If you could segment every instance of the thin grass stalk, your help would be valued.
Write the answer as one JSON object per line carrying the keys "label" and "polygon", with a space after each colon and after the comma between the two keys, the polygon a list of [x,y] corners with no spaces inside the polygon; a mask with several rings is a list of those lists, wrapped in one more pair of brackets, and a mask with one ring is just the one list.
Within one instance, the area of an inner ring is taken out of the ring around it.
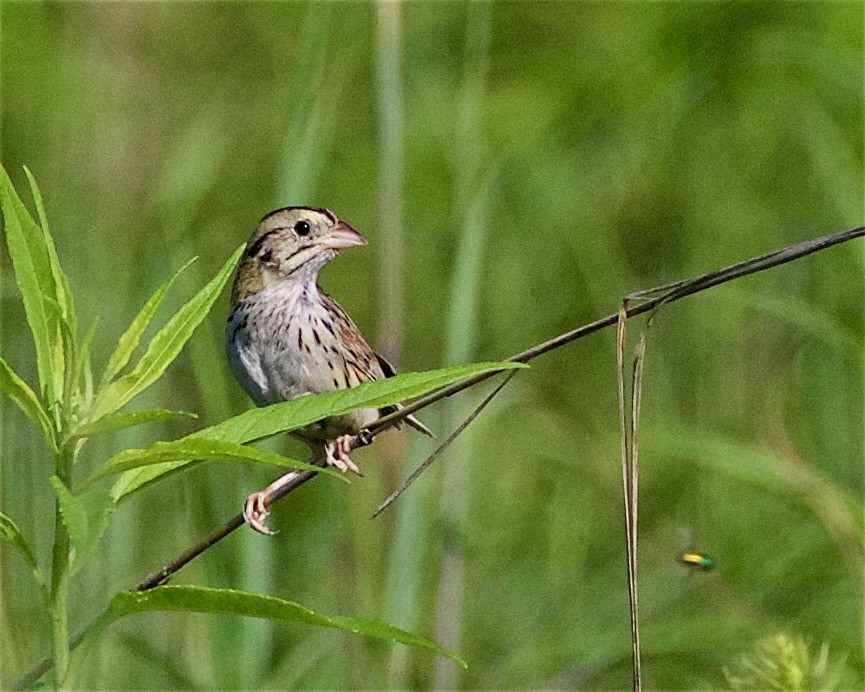
{"label": "thin grass stalk", "polygon": [[[285,134],[279,168],[276,173],[278,182],[273,208],[307,203],[318,181],[320,168],[315,159],[326,159],[325,145],[330,139],[321,132],[332,119],[323,110],[332,110],[338,101],[331,99],[324,105],[316,96],[326,79],[328,50],[317,49],[317,42],[332,44],[331,10],[327,5],[311,3],[305,11],[297,53],[297,65],[282,80],[284,93],[279,98],[286,105]],[[240,672],[233,686],[248,688],[259,687],[268,667],[267,657],[262,655],[274,637],[275,625],[269,620],[243,619],[238,625],[241,635],[237,644],[239,666],[228,666]],[[273,593],[277,578],[279,563],[270,546],[256,536],[246,534],[235,552],[241,589],[257,593]],[[339,84],[328,87],[338,93]],[[243,470],[241,478],[248,479],[250,475]],[[270,443],[275,446],[281,443],[275,440]]]}
{"label": "thin grass stalk", "polygon": [[[403,191],[404,103],[402,83],[402,0],[379,0],[376,4],[376,82],[378,119],[378,223],[382,249],[379,255],[379,322],[377,342],[383,353],[398,371],[401,367],[404,289],[402,276],[404,245],[402,229]],[[423,557],[417,549],[423,527],[418,506],[414,505],[398,516],[388,568],[386,597],[389,615],[411,629],[416,616],[415,599],[419,589],[416,579],[419,572],[416,562]],[[388,657],[386,679],[391,687],[404,687],[408,653],[406,648],[393,647]],[[381,450],[385,468],[397,469],[406,461],[401,439],[386,440]]]}
{"label": "thin grass stalk", "polygon": [[[863,657],[865,657],[865,569],[861,575],[860,585],[863,585],[860,592],[861,606],[860,614],[861,638],[861,645]],[[862,180],[861,199],[862,204],[861,209],[865,212],[865,167],[859,172],[863,174]],[[862,151],[865,151],[865,118],[862,121]],[[862,518],[865,522],[865,490],[863,490],[862,501],[863,512]],[[865,265],[865,245],[860,250],[863,265]],[[863,93],[865,93],[865,69],[863,69],[862,76],[862,85]],[[865,407],[862,412],[863,435],[865,433]],[[862,371],[863,381],[863,391],[865,391],[865,367]],[[863,4],[862,9],[863,22],[865,22],[865,4]],[[865,455],[863,455],[863,474],[865,474]],[[865,552],[865,537],[863,537],[863,552]],[[862,355],[865,356],[865,350]],[[865,404],[865,398],[862,403]]]}
{"label": "thin grass stalk", "polygon": [[[8,450],[8,445],[5,439],[5,412],[6,402],[5,397],[0,397],[0,502],[0,506],[6,507],[3,490],[4,484],[4,457],[3,450]],[[8,618],[5,605],[4,592],[4,578],[3,561],[0,559],[0,626],[4,632],[10,631],[7,626]],[[0,353],[7,353],[3,347],[3,312],[2,287],[4,283],[4,273],[0,263]],[[7,646],[0,646],[0,683],[4,679],[3,672],[5,660],[2,652],[10,650]],[[0,79],[0,122],[2,122],[3,97],[2,79]],[[3,17],[3,4],[0,2],[0,41],[2,41]],[[2,130],[0,127],[0,155],[3,151]],[[2,65],[0,65],[0,74],[2,74]],[[5,644],[1,639],[0,644]]]}
{"label": "thin grass stalk", "polygon": [[[450,325],[446,346],[447,364],[471,359],[474,352],[477,316],[476,299],[479,287],[481,247],[485,233],[482,219],[472,220],[470,213],[465,220],[463,237],[457,247],[458,257],[452,283]],[[435,633],[436,640],[458,649],[461,636],[465,565],[460,542],[446,540],[443,545],[435,607],[436,618]],[[451,462],[443,467],[442,491],[438,510],[440,522],[448,531],[462,536],[468,515],[470,467],[466,461],[458,462],[455,458],[471,456],[471,438],[467,435],[448,450]],[[457,674],[452,666],[441,666],[433,662],[433,684],[434,689],[453,689],[457,687]],[[453,428],[465,415],[465,403],[456,401],[449,401],[444,412],[445,428]]]}
{"label": "thin grass stalk", "polygon": [[381,307],[378,344],[387,358],[399,369],[400,364],[403,312],[403,285],[402,276],[403,254],[402,218],[403,134],[402,49],[402,0],[379,0],[376,5],[377,17],[376,54],[378,111],[379,115],[378,196],[378,225],[382,250],[379,254],[380,266],[380,288],[379,303]]}
{"label": "thin grass stalk", "polygon": [[[306,8],[296,53],[297,63],[285,77],[279,103],[285,110],[284,138],[277,173],[277,188],[272,207],[309,204],[321,179],[322,167],[327,158],[335,114],[339,106],[341,93],[347,77],[343,71],[327,70],[334,53],[321,47],[334,45],[333,8],[323,3],[309,3]],[[272,593],[280,563],[267,543],[247,534],[239,547],[241,588],[261,593]],[[262,677],[267,672],[267,660],[261,654],[274,634],[274,623],[264,620],[247,620],[242,623],[241,666],[244,687],[260,686]],[[275,440],[269,443],[275,447],[281,443]],[[326,90],[328,97],[320,98]]]}
{"label": "thin grass stalk", "polygon": [[636,579],[636,518],[634,496],[634,477],[632,463],[632,440],[633,428],[629,428],[627,416],[626,395],[624,372],[624,355],[626,344],[627,301],[621,305],[618,315],[616,343],[617,383],[621,448],[621,461],[623,496],[626,542],[626,556],[632,647],[633,677],[633,689],[637,692],[641,689],[641,666]]}
{"label": "thin grass stalk", "polygon": [[475,419],[510,380],[514,377],[515,371],[511,371],[493,390],[447,438],[408,476],[401,486],[391,493],[376,509],[371,518],[374,519],[404,492],[456,439]]}
{"label": "thin grass stalk", "polygon": [[[62,520],[58,498],[55,502],[55,533],[52,554],[51,598],[52,640],[52,653],[56,688],[62,688],[65,683],[69,664],[70,644],[68,623],[69,591],[71,575],[69,570],[70,564],[70,538],[65,524]],[[71,489],[72,469],[75,456],[74,446],[63,445],[55,457],[55,473],[64,484]]]}
{"label": "thin grass stalk", "polygon": [[[229,136],[222,123],[204,114],[189,124],[174,155],[163,170],[163,179],[178,179],[180,184],[171,189],[171,197],[163,197],[158,208],[169,264],[173,266],[182,266],[186,258],[195,255],[194,238],[191,234],[195,216],[216,184],[230,141]],[[193,385],[201,406],[199,412],[204,420],[212,421],[225,419],[231,414],[222,351],[221,332],[212,330],[201,334],[188,345]],[[250,632],[268,625],[264,622],[239,620],[209,630],[209,665],[216,686],[230,688],[242,687],[249,683],[246,674],[260,659],[252,654],[253,647],[249,645]],[[233,486],[243,481],[244,469],[226,469],[220,478],[209,472],[202,474],[199,487],[201,493],[190,506],[190,518],[197,525],[204,525],[211,506],[228,504],[233,496]],[[241,584],[241,589],[250,586],[243,582],[244,544],[236,550],[226,552],[225,558],[217,564],[203,564],[208,582],[217,584],[224,580]],[[189,290],[207,280],[200,263],[194,263],[178,281],[183,290]],[[173,167],[185,167],[190,160],[196,162],[194,176],[178,176]],[[266,580],[268,561],[261,559],[258,578]],[[152,521],[151,509],[142,508],[141,513]],[[206,129],[209,137],[203,139],[196,133]],[[225,474],[232,474],[233,482],[226,483]]]}
{"label": "thin grass stalk", "polygon": [[638,549],[639,523],[638,503],[639,497],[639,456],[638,435],[639,429],[647,332],[651,323],[651,315],[639,338],[634,361],[631,393],[632,403],[630,441],[631,445],[630,466],[630,487],[631,531],[629,556],[632,577],[631,586],[633,646],[634,650],[634,688],[639,692],[642,688],[640,630],[639,624]]}
{"label": "thin grass stalk", "polygon": [[[409,630],[417,629],[418,614],[421,609],[421,565],[425,559],[424,548],[429,527],[429,487],[409,495],[397,507],[394,520],[393,534],[386,586],[386,621]],[[386,679],[388,687],[395,689],[409,688],[408,671],[409,652],[406,647],[397,645],[392,647],[387,663]],[[416,457],[422,448],[415,443],[410,449],[405,461],[407,465],[416,463]]]}
{"label": "thin grass stalk", "polygon": [[[461,218],[462,232],[456,247],[456,260],[449,302],[448,330],[445,345],[445,363],[470,362],[476,349],[482,265],[492,181],[480,179],[483,131],[481,119],[489,49],[491,6],[487,2],[470,5],[464,41],[464,76],[458,111],[455,157],[456,215]],[[461,649],[466,567],[461,541],[444,540],[435,603],[435,638],[446,647]],[[472,485],[470,464],[455,462],[444,467],[438,519],[447,531],[462,537],[466,531]],[[459,673],[455,667],[434,661],[432,683],[435,689],[453,689],[459,686]],[[467,403],[452,401],[446,405],[444,416],[448,430],[454,428],[466,417]],[[450,448],[449,456],[471,458],[473,434],[467,433]]]}

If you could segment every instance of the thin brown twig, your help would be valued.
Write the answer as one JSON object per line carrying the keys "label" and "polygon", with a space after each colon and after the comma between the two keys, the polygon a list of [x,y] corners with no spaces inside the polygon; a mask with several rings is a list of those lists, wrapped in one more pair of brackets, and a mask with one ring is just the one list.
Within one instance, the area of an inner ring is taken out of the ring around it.
{"label": "thin brown twig", "polygon": [[[637,581],[637,570],[636,547],[637,543],[636,480],[634,465],[633,449],[635,430],[635,422],[633,408],[631,414],[631,425],[629,430],[626,402],[626,392],[624,372],[624,356],[626,344],[626,324],[628,317],[627,298],[620,307],[617,316],[616,355],[617,385],[621,448],[621,465],[626,541],[626,561],[632,646],[633,684],[634,692],[640,692],[642,688]],[[631,398],[632,407],[636,405],[632,381]]]}
{"label": "thin brown twig", "polygon": [[[789,262],[827,248],[865,235],[865,226],[830,234],[791,245],[771,253],[712,272],[693,279],[635,293],[629,297],[636,299],[664,293],[626,310],[628,318],[651,311],[663,304],[671,302],[732,280]],[[434,403],[464,390],[495,375],[495,371],[470,377],[418,399],[395,412],[382,417],[355,438],[352,446],[356,448],[370,444],[375,436],[386,429],[395,426],[407,416]],[[222,527],[141,583],[136,590],[145,590],[163,583],[182,567],[244,524],[240,512]],[[538,356],[617,323],[618,312],[562,334],[508,358],[510,362],[527,362]],[[268,500],[270,505],[318,474],[310,471],[297,472],[296,479]],[[16,683],[16,687],[33,683],[52,666],[50,659],[44,659]]]}
{"label": "thin brown twig", "polygon": [[[789,262],[827,248],[865,235],[865,226],[850,230],[834,233],[785,247],[779,250],[691,279],[630,294],[631,299],[656,296],[627,310],[628,318],[651,311],[660,306],[726,282]],[[370,438],[383,430],[396,424],[408,415],[481,382],[496,374],[492,372],[469,377],[416,400],[397,411],[381,418],[370,426],[366,434]],[[578,339],[616,324],[618,317],[616,313],[587,324],[553,338],[506,359],[511,362],[526,362]],[[356,446],[369,443],[360,440]]]}
{"label": "thin brown twig", "polygon": [[405,481],[384,500],[375,511],[371,518],[375,518],[405,491],[443,452],[456,439],[493,399],[510,380],[516,372],[512,370],[502,381],[442,443],[427,457],[425,461],[414,470]]}

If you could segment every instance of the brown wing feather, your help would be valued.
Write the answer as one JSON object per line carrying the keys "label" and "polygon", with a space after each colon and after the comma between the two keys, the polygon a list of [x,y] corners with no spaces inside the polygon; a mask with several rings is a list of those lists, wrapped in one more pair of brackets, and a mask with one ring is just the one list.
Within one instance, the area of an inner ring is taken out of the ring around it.
{"label": "brown wing feather", "polygon": [[[319,293],[323,303],[333,318],[335,328],[339,334],[342,348],[344,352],[342,355],[347,368],[360,381],[380,379],[382,376],[386,378],[396,375],[396,371],[386,359],[372,350],[355,324],[339,304],[319,287]],[[408,425],[433,438],[431,431],[414,416],[408,416],[405,420]],[[380,415],[386,415],[399,409],[399,405],[380,409]]]}

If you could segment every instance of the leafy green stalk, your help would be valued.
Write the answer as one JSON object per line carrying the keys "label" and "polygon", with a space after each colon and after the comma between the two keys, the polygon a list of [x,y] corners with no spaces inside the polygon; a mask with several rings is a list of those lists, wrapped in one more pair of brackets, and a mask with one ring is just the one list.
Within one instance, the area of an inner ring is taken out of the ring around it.
{"label": "leafy green stalk", "polygon": [[[56,687],[61,687],[65,680],[68,667],[70,647],[68,625],[68,603],[71,574],[70,569],[70,536],[63,518],[61,498],[58,494],[55,504],[55,533],[52,556],[51,605],[52,633],[52,650]],[[75,457],[74,447],[64,446],[56,456],[55,466],[57,477],[63,484],[68,485],[71,480],[71,473]]]}
{"label": "leafy green stalk", "polygon": [[0,536],[11,541],[28,564],[45,595],[51,618],[52,657],[24,679],[33,681],[53,666],[55,686],[63,688],[70,676],[70,650],[124,615],[154,610],[231,614],[334,628],[428,649],[465,666],[461,658],[427,639],[376,621],[322,616],[295,603],[246,592],[192,587],[163,587],[142,592],[117,594],[103,613],[84,632],[70,638],[68,622],[71,578],[94,552],[118,499],[195,461],[229,459],[261,462],[341,476],[332,470],[316,468],[246,444],[361,408],[384,408],[430,392],[455,381],[481,373],[526,366],[520,363],[481,363],[423,373],[410,373],[346,390],[253,410],[175,441],[157,443],[143,450],[125,450],[105,463],[93,478],[127,471],[113,492],[71,486],[77,454],[87,437],[184,414],[164,409],[147,409],[126,413],[119,411],[165,372],[206,316],[231,275],[243,248],[239,248],[210,282],[185,304],[150,341],[143,356],[129,373],[119,377],[179,272],[156,291],[121,337],[99,386],[94,389],[89,357],[92,328],[81,343],[77,338],[77,317],[68,283],[57,258],[37,184],[27,171],[42,227],[35,222],[21,202],[4,172],[0,178],[0,192],[7,242],[36,348],[41,390],[41,398],[0,358],[0,388],[9,395],[41,432],[54,458],[55,524],[50,585],[46,585],[37,561],[14,521],[0,513]]}

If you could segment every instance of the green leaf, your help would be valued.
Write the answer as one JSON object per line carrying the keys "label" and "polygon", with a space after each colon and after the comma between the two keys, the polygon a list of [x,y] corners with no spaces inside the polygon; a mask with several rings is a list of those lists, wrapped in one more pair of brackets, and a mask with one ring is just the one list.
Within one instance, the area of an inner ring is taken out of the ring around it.
{"label": "green leaf", "polygon": [[57,402],[62,403],[67,410],[72,410],[72,395],[75,381],[76,361],[79,357],[79,350],[76,343],[76,338],[67,320],[63,314],[61,306],[52,298],[46,297],[44,302],[49,320],[49,324],[54,324],[56,329],[53,356],[53,391],[63,393],[56,397]]}
{"label": "green leaf", "polygon": [[77,319],[72,292],[66,275],[61,266],[52,237],[50,234],[47,219],[41,194],[35,179],[28,167],[24,166],[24,170],[28,178],[39,218],[45,246],[48,257],[56,292],[55,297],[62,310],[62,315],[74,335],[77,331]]}
{"label": "green leaf", "polygon": [[32,390],[11,368],[4,359],[0,358],[0,389],[5,391],[40,431],[46,443],[52,451],[56,451],[56,441],[54,428],[47,414],[38,398]]}
{"label": "green leaf", "polygon": [[428,650],[452,661],[463,668],[467,668],[465,661],[456,654],[447,650],[431,640],[378,621],[359,619],[343,616],[327,616],[319,614],[292,601],[235,590],[187,586],[161,586],[146,591],[117,593],[101,616],[90,625],[80,640],[96,636],[117,619],[132,614],[155,611],[234,615],[332,628]]}
{"label": "green leaf", "polygon": [[0,512],[0,537],[4,538],[12,543],[30,567],[37,582],[42,588],[44,593],[46,588],[46,582],[34,554],[18,528],[14,521],[6,515]]}
{"label": "green leaf", "polygon": [[58,498],[61,516],[68,531],[74,554],[73,561],[76,569],[80,567],[98,543],[107,526],[108,516],[115,506],[110,493],[102,491],[92,491],[77,495],[73,495],[62,481],[54,475],[50,480]]}
{"label": "green leaf", "polygon": [[197,327],[207,315],[215,301],[228,281],[245,246],[241,245],[224,265],[218,274],[173,316],[165,326],[154,336],[145,353],[132,372],[118,379],[106,387],[99,393],[90,418],[95,421],[102,416],[119,409],[157,380],[180,352]]}
{"label": "green leaf", "polygon": [[107,461],[96,473],[88,483],[109,475],[144,466],[148,466],[181,460],[212,461],[226,460],[231,461],[249,461],[263,463],[282,467],[320,472],[346,480],[342,474],[332,469],[325,469],[256,448],[230,442],[188,437],[177,441],[156,443],[146,449],[130,449],[122,451]]}
{"label": "green leaf", "polygon": [[529,367],[525,364],[508,362],[484,362],[422,372],[406,373],[385,379],[365,382],[356,387],[318,395],[303,396],[292,401],[250,410],[223,422],[197,432],[190,436],[212,439],[229,440],[243,443],[267,438],[280,433],[297,429],[326,418],[343,415],[362,408],[384,408],[423,395],[459,380],[483,373]]}
{"label": "green leaf", "polygon": [[76,429],[71,437],[76,438],[90,437],[100,433],[119,430],[152,422],[178,417],[198,418],[196,414],[190,412],[161,409],[143,409],[126,413],[115,412],[107,415],[92,423],[87,423]]}
{"label": "green leaf", "polygon": [[[461,379],[486,372],[528,367],[521,363],[500,362],[472,364],[418,373],[407,373],[384,379],[364,383],[354,388],[318,395],[301,397],[293,401],[251,410],[218,424],[194,433],[182,440],[200,438],[242,444],[266,438],[284,432],[298,429],[327,417],[342,415],[360,408],[379,408],[389,406],[424,394]],[[158,465],[126,473],[115,483],[112,492],[118,502],[129,495],[180,470],[195,460],[188,459]]]}
{"label": "green leaf", "polygon": [[5,169],[0,165],[0,204],[7,243],[17,284],[22,295],[25,313],[34,341],[41,394],[47,400],[57,397],[59,393],[53,390],[53,336],[56,332],[56,326],[50,322],[45,306],[45,298],[56,299],[56,290],[43,232],[35,222],[18,196]]}
{"label": "green leaf", "polygon": [[125,367],[168,292],[183,271],[191,265],[198,258],[193,258],[183,266],[168,280],[160,286],[148,300],[133,320],[126,332],[120,337],[117,347],[109,360],[102,378],[102,385],[107,384]]}
{"label": "green leaf", "polygon": [[98,317],[93,322],[81,342],[78,353],[74,376],[74,386],[76,399],[74,411],[89,410],[92,404],[93,387],[91,361],[91,346],[98,323]]}

